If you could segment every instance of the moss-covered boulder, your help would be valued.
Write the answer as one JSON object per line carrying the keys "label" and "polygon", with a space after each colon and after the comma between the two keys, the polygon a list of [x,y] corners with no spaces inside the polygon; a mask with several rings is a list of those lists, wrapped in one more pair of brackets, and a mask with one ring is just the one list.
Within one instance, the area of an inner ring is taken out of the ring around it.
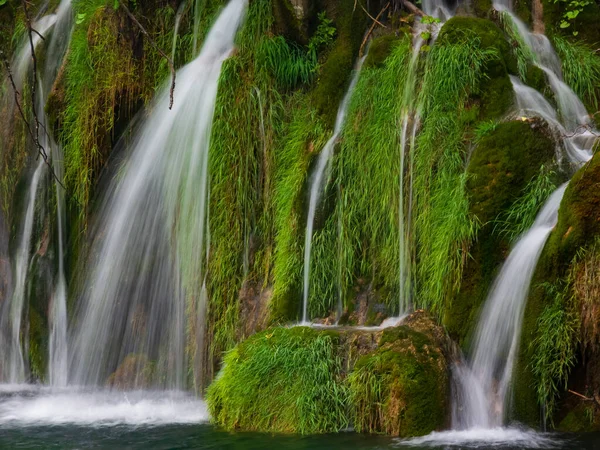
{"label": "moss-covered boulder", "polygon": [[496,119],[505,114],[513,102],[513,90],[508,74],[516,71],[516,63],[511,53],[510,47],[501,30],[492,21],[480,18],[468,17],[454,17],[444,24],[438,38],[438,45],[445,43],[459,43],[467,39],[477,38],[481,48],[490,52],[489,56],[484,69],[486,77],[479,87],[476,99],[480,101],[480,119]]}
{"label": "moss-covered boulder", "polygon": [[439,334],[440,329],[422,316],[416,315],[411,318],[405,326],[387,329],[383,332],[377,349],[359,358],[348,378],[352,408],[354,409],[354,426],[357,431],[371,433],[383,433],[395,436],[419,436],[444,427],[447,421],[448,379],[447,360],[445,356],[445,336]]}
{"label": "moss-covered boulder", "polygon": [[404,325],[387,329],[323,328],[295,327],[270,329],[254,335],[238,345],[226,355],[223,369],[207,391],[207,399],[213,422],[229,430],[313,434],[339,431],[353,424],[358,431],[370,433],[385,433],[404,437],[422,435],[441,428],[446,424],[448,389],[448,364],[447,357],[449,344],[444,331],[423,312],[417,312],[408,318]]}
{"label": "moss-covered boulder", "polygon": [[510,208],[523,193],[527,185],[539,172],[542,165],[551,166],[555,153],[555,144],[547,127],[543,122],[535,121],[513,121],[500,124],[483,137],[474,150],[468,166],[469,179],[467,185],[470,203],[470,213],[474,215],[480,224],[477,239],[473,246],[464,270],[460,291],[447,308],[444,323],[453,339],[457,340],[463,347],[467,345],[469,333],[473,330],[479,313],[479,309],[485,298],[498,269],[507,256],[511,243],[509,239],[498,232],[496,219]]}

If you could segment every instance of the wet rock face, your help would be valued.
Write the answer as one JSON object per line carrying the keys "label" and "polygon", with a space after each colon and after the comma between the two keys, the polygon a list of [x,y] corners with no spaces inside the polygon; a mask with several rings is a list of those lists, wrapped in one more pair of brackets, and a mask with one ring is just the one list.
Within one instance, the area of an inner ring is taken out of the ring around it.
{"label": "wet rock face", "polygon": [[207,400],[214,422],[227,429],[234,430],[309,434],[335,432],[350,426],[363,433],[377,433],[406,437],[423,435],[447,425],[447,400],[449,396],[449,351],[451,343],[443,329],[423,311],[417,311],[408,317],[403,325],[384,329],[372,328],[335,327],[319,328],[299,327],[270,329],[254,335],[238,345],[226,356],[223,369],[208,390]]}
{"label": "wet rock face", "polygon": [[289,0],[292,6],[296,16],[298,20],[303,20],[307,19],[309,12],[310,4],[310,0]]}

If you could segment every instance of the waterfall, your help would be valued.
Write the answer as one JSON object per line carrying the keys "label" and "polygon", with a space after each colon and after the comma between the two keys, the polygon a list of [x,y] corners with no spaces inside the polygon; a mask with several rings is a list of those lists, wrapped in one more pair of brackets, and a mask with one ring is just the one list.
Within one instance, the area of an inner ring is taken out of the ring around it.
{"label": "waterfall", "polygon": [[[37,194],[42,176],[44,161],[36,152],[36,165],[29,185],[21,233],[14,264],[14,284],[10,300],[4,303],[0,317],[0,325],[3,330],[9,330],[8,334],[1,346],[7,356],[7,365],[2,378],[12,383],[22,383],[26,381],[25,364],[21,342],[22,327],[27,277],[31,260],[30,254]],[[46,152],[53,151],[54,146],[47,130],[44,109],[47,98],[45,94],[53,82],[68,43],[62,34],[65,26],[70,27],[70,19],[71,7],[70,0],[63,0],[57,9],[57,13],[44,16],[32,25],[37,32],[32,34],[33,50],[52,32],[52,37],[47,48],[46,67],[38,81],[38,94],[34,107],[40,123],[39,140]],[[32,50],[28,35],[26,33],[12,62],[14,87],[22,94],[32,63]],[[16,106],[12,87],[8,87],[7,98],[11,118]],[[66,323],[65,325],[65,343],[66,341]],[[58,265],[62,265],[62,257]]]}
{"label": "waterfall", "polygon": [[169,110],[169,87],[163,87],[150,108],[150,114],[134,132],[125,165],[113,181],[102,207],[92,246],[93,263],[87,275],[76,327],[73,331],[73,344],[69,364],[69,382],[81,385],[101,385],[122,365],[122,372],[132,372],[134,387],[144,387],[151,382],[154,387],[181,389],[187,387],[188,367],[192,358],[195,379],[199,378],[201,349],[195,349],[202,311],[200,305],[203,289],[196,280],[204,280],[207,229],[209,144],[221,66],[233,51],[235,35],[245,15],[248,0],[231,0],[221,13],[211,29],[197,58],[178,71],[173,109]]}
{"label": "waterfall", "polygon": [[50,334],[49,339],[48,379],[50,385],[60,387],[66,386],[67,382],[68,347],[67,340],[67,286],[64,267],[65,213],[65,195],[64,188],[58,180],[64,180],[64,159],[62,146],[58,145],[52,136],[52,130],[44,111],[44,106],[63,60],[72,35],[73,15],[71,0],[62,0],[58,8],[56,21],[46,55],[46,65],[44,73],[44,84],[40,83],[40,93],[41,105],[37,116],[42,118],[45,132],[40,138],[52,161],[52,166],[56,179],[54,179],[57,207],[56,212],[58,243],[58,268],[57,277],[49,311]]}
{"label": "waterfall", "polygon": [[[506,400],[509,395],[513,369],[518,350],[522,321],[530,285],[538,261],[548,236],[558,221],[558,211],[567,183],[565,183],[552,194],[538,215],[533,225],[519,240],[510,253],[494,283],[486,300],[478,323],[471,360],[468,365],[461,364],[454,368],[455,383],[457,388],[453,410],[453,429],[493,428],[502,426],[506,411]],[[516,96],[516,103],[521,113],[542,117],[563,136],[562,142],[570,162],[577,167],[591,158],[594,138],[589,128],[580,135],[567,137],[566,133],[574,133],[580,125],[589,126],[590,120],[580,99],[561,79],[560,62],[546,37],[529,33],[525,26],[508,9],[506,4],[495,4],[496,8],[511,17],[518,31],[534,56],[537,64],[546,74],[559,107],[559,115],[540,93],[522,83],[515,76],[511,78]]]}
{"label": "waterfall", "polygon": [[504,416],[505,398],[509,388],[515,358],[518,348],[522,319],[531,280],[539,257],[546,241],[558,218],[558,209],[567,184],[564,184],[552,194],[538,215],[531,229],[523,235],[511,251],[492,287],[479,321],[475,339],[476,345],[469,372],[461,378],[464,383],[462,391],[462,412],[458,412],[454,418],[453,426],[458,429],[477,428],[489,428],[501,426]]}
{"label": "waterfall", "polygon": [[333,134],[320,152],[314,174],[311,183],[309,205],[305,235],[303,275],[303,298],[302,323],[305,324],[309,322],[308,311],[308,303],[309,299],[311,254],[312,239],[316,210],[319,204],[320,196],[326,185],[328,177],[325,176],[329,169],[334,148],[337,142],[343,127],[350,99],[358,80],[365,57],[360,59],[352,77],[349,87],[339,107],[336,118]]}
{"label": "waterfall", "polygon": [[423,8],[423,12],[427,15],[445,21],[449,19],[453,16],[455,12],[455,8],[447,4],[445,0],[423,0],[422,4]]}
{"label": "waterfall", "polygon": [[[421,31],[418,27],[413,42],[413,49],[407,72],[407,78],[403,89],[400,143],[400,168],[399,191],[399,211],[398,215],[399,235],[399,307],[398,318],[403,316],[411,309],[411,274],[410,266],[411,262],[410,237],[412,206],[413,153],[415,146],[415,140],[419,123],[418,112],[414,110],[415,100],[415,92],[417,88],[417,76],[419,56],[425,41],[421,35]],[[404,190],[405,186],[405,162],[407,149],[410,157],[409,176],[410,183],[408,208],[405,208]]]}

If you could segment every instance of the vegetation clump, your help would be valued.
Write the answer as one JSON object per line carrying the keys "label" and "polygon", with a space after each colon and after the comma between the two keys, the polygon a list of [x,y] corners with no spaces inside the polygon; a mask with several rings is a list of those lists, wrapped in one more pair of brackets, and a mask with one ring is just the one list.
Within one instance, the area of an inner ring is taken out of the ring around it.
{"label": "vegetation clump", "polygon": [[353,423],[357,431],[365,433],[382,433],[405,437],[423,435],[440,428],[446,423],[448,389],[447,342],[443,331],[424,312],[417,312],[408,318],[406,325],[381,331],[366,331],[347,329],[322,330],[303,327],[269,329],[252,336],[227,353],[222,370],[208,390],[207,400],[213,421],[226,429],[233,430],[311,434],[339,431]]}

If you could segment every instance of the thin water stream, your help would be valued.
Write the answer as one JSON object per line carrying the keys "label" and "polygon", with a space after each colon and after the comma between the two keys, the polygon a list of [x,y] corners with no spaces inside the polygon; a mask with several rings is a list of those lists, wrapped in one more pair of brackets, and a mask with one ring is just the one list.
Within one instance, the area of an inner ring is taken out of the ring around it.
{"label": "thin water stream", "polygon": [[359,61],[352,77],[350,84],[338,110],[333,134],[321,151],[318,157],[316,167],[311,182],[309,204],[305,234],[303,276],[303,291],[302,324],[308,324],[310,319],[308,313],[308,305],[310,294],[310,278],[311,256],[312,241],[315,215],[320,199],[322,193],[326,186],[334,149],[342,130],[350,100],[359,77],[361,68],[365,58],[363,57]]}

